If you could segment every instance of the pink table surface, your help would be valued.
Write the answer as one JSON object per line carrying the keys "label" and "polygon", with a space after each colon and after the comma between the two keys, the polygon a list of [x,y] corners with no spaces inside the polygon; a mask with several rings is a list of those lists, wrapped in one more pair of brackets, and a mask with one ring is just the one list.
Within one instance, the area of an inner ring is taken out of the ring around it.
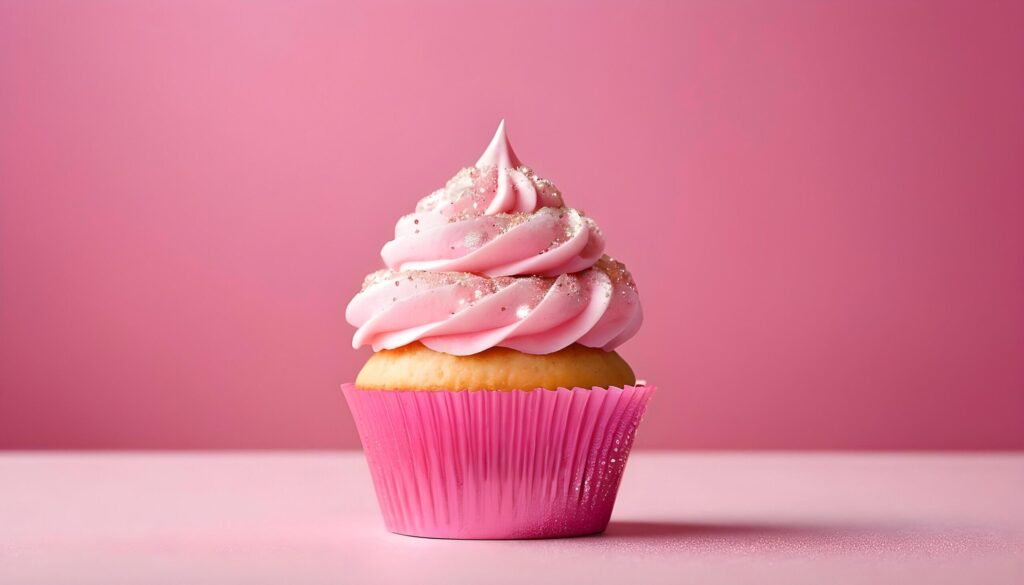
{"label": "pink table surface", "polygon": [[383,530],[363,456],[355,452],[278,453],[0,453],[0,584],[147,583],[564,583],[1024,583],[1024,454],[633,454],[609,531],[600,536],[548,541],[445,541],[395,536]]}

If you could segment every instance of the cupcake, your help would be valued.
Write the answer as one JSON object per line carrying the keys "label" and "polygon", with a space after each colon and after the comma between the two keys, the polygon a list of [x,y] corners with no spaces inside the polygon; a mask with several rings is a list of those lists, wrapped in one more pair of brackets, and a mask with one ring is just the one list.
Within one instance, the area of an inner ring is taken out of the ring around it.
{"label": "cupcake", "polygon": [[442,188],[419,200],[414,212],[399,219],[393,239],[380,252],[386,268],[369,275],[346,309],[346,320],[356,328],[353,347],[371,346],[374,352],[353,383],[342,386],[365,450],[385,524],[391,532],[414,536],[475,539],[564,537],[596,533],[606,528],[638,423],[655,388],[636,381],[632,368],[613,350],[637,332],[643,317],[635,283],[623,264],[604,254],[605,241],[596,223],[577,209],[565,206],[559,189],[520,162],[510,145],[503,122],[476,165],[461,170]]}

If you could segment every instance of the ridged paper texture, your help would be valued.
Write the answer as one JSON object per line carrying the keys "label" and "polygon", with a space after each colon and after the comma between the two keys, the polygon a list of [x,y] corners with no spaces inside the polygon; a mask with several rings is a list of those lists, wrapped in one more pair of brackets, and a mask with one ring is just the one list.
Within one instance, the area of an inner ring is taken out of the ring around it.
{"label": "ridged paper texture", "polygon": [[386,526],[393,532],[412,535],[451,538],[536,538],[589,534],[605,529],[635,433],[654,387],[648,386],[520,391],[362,391],[347,383],[342,388],[355,418],[370,468]]}

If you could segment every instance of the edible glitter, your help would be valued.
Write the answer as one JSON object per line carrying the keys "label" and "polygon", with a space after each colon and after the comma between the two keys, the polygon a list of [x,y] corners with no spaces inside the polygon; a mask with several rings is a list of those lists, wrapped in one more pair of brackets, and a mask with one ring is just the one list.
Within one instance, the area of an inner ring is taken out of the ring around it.
{"label": "edible glitter", "polygon": [[513,168],[496,165],[482,168],[468,167],[462,169],[446,182],[445,186],[420,199],[416,206],[416,213],[436,213],[452,222],[454,217],[480,217],[485,215],[498,191],[500,175],[504,173],[510,180],[510,187],[518,193],[523,188],[536,194],[526,195],[526,200],[535,201],[531,210],[548,207],[559,208],[564,206],[561,193],[552,182],[541,177],[526,165]]}
{"label": "edible glitter", "polygon": [[476,248],[480,246],[483,240],[483,234],[475,231],[467,233],[464,237],[463,244],[466,248],[472,249]]}

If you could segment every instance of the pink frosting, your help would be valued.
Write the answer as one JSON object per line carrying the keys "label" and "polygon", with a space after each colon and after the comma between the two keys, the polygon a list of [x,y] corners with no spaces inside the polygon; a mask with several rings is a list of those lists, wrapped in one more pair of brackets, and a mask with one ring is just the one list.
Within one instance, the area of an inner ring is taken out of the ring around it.
{"label": "pink frosting", "polygon": [[533,354],[549,354],[575,343],[611,350],[633,335],[642,323],[642,311],[633,280],[622,264],[604,256],[594,267],[582,272],[554,277],[488,277],[456,272],[403,271],[382,270],[367,277],[363,289],[346,308],[346,320],[358,328],[353,340],[353,346],[371,345],[375,351],[396,348],[418,340],[431,349],[457,355],[470,355],[498,345]]}
{"label": "pink frosting", "polygon": [[463,169],[442,188],[422,199],[412,214],[402,217],[396,226],[395,239],[385,245],[381,253],[386,266],[393,270],[465,271],[494,276],[529,274],[536,275],[555,275],[583,270],[593,265],[603,254],[605,240],[596,224],[576,209],[564,207],[561,194],[553,184],[523,165],[512,149],[502,121],[488,148],[473,167]]}
{"label": "pink frosting", "polygon": [[544,207],[532,213],[523,212],[471,217],[451,223],[434,213],[417,213],[403,217],[396,226],[396,239],[386,244],[381,253],[387,267],[398,270],[422,270],[471,272],[492,276],[527,274],[550,276],[580,271],[590,267],[601,257],[604,247],[604,238],[595,223],[572,208]]}
{"label": "pink frosting", "polygon": [[370,275],[345,312],[348,322],[358,328],[352,346],[371,345],[375,350],[392,349],[418,340],[434,350],[464,356],[499,346],[534,354],[549,354],[575,343],[611,351],[634,334],[642,322],[642,312],[633,279],[623,265],[603,255],[605,240],[596,224],[576,209],[565,207],[557,187],[522,164],[511,147],[502,121],[490,144],[475,166],[461,170],[441,189],[420,200],[413,213],[399,219],[394,238],[380,252],[388,269]]}

